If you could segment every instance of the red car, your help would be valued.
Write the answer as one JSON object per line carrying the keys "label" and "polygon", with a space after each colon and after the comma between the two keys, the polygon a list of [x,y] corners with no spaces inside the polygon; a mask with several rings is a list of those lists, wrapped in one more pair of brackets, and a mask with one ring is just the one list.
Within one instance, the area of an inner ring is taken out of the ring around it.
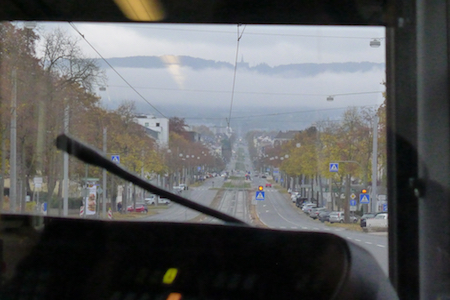
{"label": "red car", "polygon": [[140,205],[136,205],[136,209],[133,208],[133,206],[128,206],[127,211],[131,212],[136,211],[134,212],[148,213],[148,210],[146,206],[145,205],[139,204]]}
{"label": "red car", "polygon": [[272,184],[271,183],[267,183],[266,182],[265,187],[272,187]]}

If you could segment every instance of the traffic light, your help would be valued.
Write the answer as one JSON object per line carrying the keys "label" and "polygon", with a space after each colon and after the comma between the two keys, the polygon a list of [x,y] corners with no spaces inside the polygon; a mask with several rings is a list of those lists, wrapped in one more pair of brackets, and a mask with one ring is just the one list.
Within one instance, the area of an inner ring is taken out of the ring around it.
{"label": "traffic light", "polygon": [[263,191],[263,186],[259,186],[258,189],[259,191]]}
{"label": "traffic light", "polygon": [[366,194],[367,192],[367,190],[366,189],[362,189],[361,192],[361,193]]}

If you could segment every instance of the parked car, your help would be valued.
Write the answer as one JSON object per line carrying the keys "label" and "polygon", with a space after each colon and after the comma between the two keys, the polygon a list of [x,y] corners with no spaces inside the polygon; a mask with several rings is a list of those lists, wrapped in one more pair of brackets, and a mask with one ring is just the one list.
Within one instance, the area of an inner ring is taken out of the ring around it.
{"label": "parked car", "polygon": [[135,209],[132,205],[127,207],[127,211],[131,212],[135,212],[148,213],[148,211],[147,207],[143,204],[136,204],[136,208]]}
{"label": "parked car", "polygon": [[344,221],[344,212],[331,212],[329,216],[329,222],[332,223],[343,223]]}
{"label": "parked car", "polygon": [[145,204],[150,205],[156,205],[156,196],[154,195],[152,195],[144,199]]}
{"label": "parked car", "polygon": [[272,187],[272,184],[271,183],[267,183],[266,182],[265,187]]}
{"label": "parked car", "polygon": [[300,194],[297,192],[292,192],[291,195],[291,199],[293,203],[296,203],[297,196]]}
{"label": "parked car", "polygon": [[295,200],[296,206],[298,207],[302,207],[306,202],[307,204],[307,200],[309,200],[305,197],[302,197],[299,195],[298,194]]}
{"label": "parked car", "polygon": [[188,186],[185,184],[181,184],[180,183],[179,188],[183,190],[188,190]]}
{"label": "parked car", "polygon": [[384,228],[388,227],[388,213],[386,212],[380,212],[382,213],[378,213],[374,218],[368,219],[366,221],[366,226],[367,228],[371,227],[375,227]]}
{"label": "parked car", "polygon": [[313,208],[317,207],[317,205],[313,203],[309,203],[303,206],[305,207],[301,208],[303,209],[301,210],[307,214],[309,214],[310,210]]}
{"label": "parked car", "polygon": [[310,211],[309,216],[314,219],[318,218],[319,213],[322,211],[326,211],[327,209],[324,207],[318,207],[316,208],[312,208]]}
{"label": "parked car", "polygon": [[376,215],[376,213],[366,213],[365,215],[364,213],[360,220],[360,226],[362,227],[366,227],[366,220],[369,219],[374,218]]}
{"label": "parked car", "polygon": [[163,204],[167,205],[170,204],[170,200],[165,198],[159,198],[158,203],[159,204]]}
{"label": "parked car", "polygon": [[[329,222],[332,223],[344,223],[345,218],[344,217],[344,212],[331,212],[329,218]],[[359,220],[358,219],[356,216],[352,215],[350,215],[350,222],[355,223]]]}
{"label": "parked car", "polygon": [[266,175],[262,175],[261,178],[267,178]]}
{"label": "parked car", "polygon": [[330,218],[330,216],[329,218],[331,212],[326,210],[325,211],[321,211],[318,216],[318,219],[322,222],[329,222]]}

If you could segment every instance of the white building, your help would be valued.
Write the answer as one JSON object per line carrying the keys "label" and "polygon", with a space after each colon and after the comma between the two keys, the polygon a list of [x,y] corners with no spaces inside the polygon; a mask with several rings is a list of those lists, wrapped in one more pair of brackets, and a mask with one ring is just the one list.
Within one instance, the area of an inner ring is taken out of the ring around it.
{"label": "white building", "polygon": [[169,119],[165,118],[158,118],[152,115],[136,115],[134,121],[139,124],[145,128],[148,135],[154,138],[157,143],[160,147],[167,147],[169,140]]}

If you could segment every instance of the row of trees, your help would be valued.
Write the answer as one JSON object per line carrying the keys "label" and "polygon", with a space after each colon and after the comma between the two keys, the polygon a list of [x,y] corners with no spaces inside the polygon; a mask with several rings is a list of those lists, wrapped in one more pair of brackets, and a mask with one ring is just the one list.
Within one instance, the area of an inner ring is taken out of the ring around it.
{"label": "row of trees", "polygon": [[[112,154],[120,154],[121,164],[128,169],[139,174],[143,171],[149,178],[157,174],[164,176],[178,171],[186,163],[179,154],[190,154],[190,159],[197,158],[193,166],[217,166],[221,161],[210,155],[209,150],[199,142],[191,141],[185,129],[184,119],[170,119],[171,128],[169,148],[162,149],[147,135],[143,127],[134,122],[135,110],[133,102],[125,102],[113,111],[104,108],[95,92],[100,87],[105,85],[106,80],[105,75],[94,60],[84,57],[77,40],[59,29],[40,35],[36,29],[22,28],[15,24],[5,22],[0,24],[0,104],[1,170],[0,191],[4,191],[4,179],[10,177],[12,132],[16,132],[17,158],[18,197],[22,205],[16,205],[24,210],[25,195],[33,192],[29,182],[36,176],[43,178],[48,201],[55,194],[61,199],[62,189],[61,180],[63,176],[63,154],[53,145],[57,135],[64,131],[98,149],[103,149],[103,133],[107,129],[107,153]],[[84,176],[101,178],[101,170],[94,168],[87,169],[84,163],[70,157],[69,178],[82,184]],[[114,199],[119,181],[115,178],[109,186],[109,196]],[[3,197],[0,197],[0,209],[3,209]],[[42,48],[37,50],[38,41]]]}

